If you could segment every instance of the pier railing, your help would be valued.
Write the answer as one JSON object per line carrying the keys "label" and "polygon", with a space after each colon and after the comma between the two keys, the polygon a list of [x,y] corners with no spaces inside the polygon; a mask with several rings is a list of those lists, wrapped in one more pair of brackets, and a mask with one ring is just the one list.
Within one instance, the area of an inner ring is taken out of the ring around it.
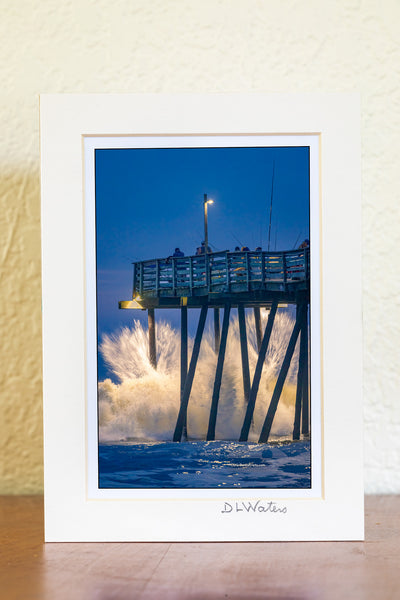
{"label": "pier railing", "polygon": [[286,291],[308,283],[309,277],[309,248],[283,252],[269,252],[261,251],[231,252],[227,251],[184,257],[172,257],[148,260],[134,263],[134,296],[139,295],[143,298],[147,297],[178,296],[198,296],[216,293],[226,293],[262,290],[277,290]]}

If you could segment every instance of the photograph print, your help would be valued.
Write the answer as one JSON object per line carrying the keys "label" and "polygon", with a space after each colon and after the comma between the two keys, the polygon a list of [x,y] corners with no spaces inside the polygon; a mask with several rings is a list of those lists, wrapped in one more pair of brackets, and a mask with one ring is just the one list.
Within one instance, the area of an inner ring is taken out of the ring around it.
{"label": "photograph print", "polygon": [[306,146],[255,146],[157,147],[156,137],[153,147],[109,147],[94,150],[95,172],[97,359],[98,489],[179,488],[228,489],[311,489],[311,397],[310,228],[310,148]]}

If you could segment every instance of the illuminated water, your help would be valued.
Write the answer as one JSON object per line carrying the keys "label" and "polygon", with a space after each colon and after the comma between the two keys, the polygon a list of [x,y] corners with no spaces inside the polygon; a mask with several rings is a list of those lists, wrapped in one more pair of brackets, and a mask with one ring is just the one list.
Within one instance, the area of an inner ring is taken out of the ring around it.
{"label": "illuminated water", "polygon": [[[99,383],[99,471],[100,487],[114,488],[151,487],[310,487],[310,444],[307,440],[289,444],[293,427],[298,348],[295,353],[271,432],[271,444],[256,444],[264,420],[278,372],[294,325],[290,313],[278,311],[264,367],[248,443],[237,443],[246,408],[243,398],[241,360],[238,321],[236,317],[231,318],[220,397],[215,442],[203,442],[207,430],[216,364],[212,331],[205,332],[188,408],[188,428],[189,442],[171,443],[179,407],[180,369],[180,334],[166,323],[157,323],[157,371],[149,363],[147,332],[137,320],[131,330],[126,328],[112,336],[105,336],[100,347],[103,357],[121,383],[115,384],[109,379]],[[254,372],[257,356],[254,320],[250,311],[247,320],[250,372]],[[263,310],[262,317],[265,325],[268,314]],[[189,340],[189,357],[192,344]]]}
{"label": "illuminated water", "polygon": [[99,449],[100,483],[101,488],[243,488],[310,488],[310,454],[308,441],[274,445],[216,441],[214,442],[192,442],[179,444],[171,442],[158,442],[151,444],[102,444]]}

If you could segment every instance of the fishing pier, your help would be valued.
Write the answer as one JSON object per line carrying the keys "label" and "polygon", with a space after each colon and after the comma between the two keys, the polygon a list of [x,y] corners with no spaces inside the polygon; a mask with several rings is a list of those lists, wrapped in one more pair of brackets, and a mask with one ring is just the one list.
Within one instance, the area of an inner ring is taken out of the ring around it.
{"label": "fishing pier", "polygon": [[[119,302],[120,309],[139,309],[148,310],[149,356],[152,367],[157,368],[155,310],[159,308],[179,309],[181,314],[181,363],[180,408],[172,440],[178,442],[187,437],[187,412],[208,310],[213,308],[215,349],[217,361],[206,440],[214,440],[231,309],[237,309],[239,325],[244,398],[246,409],[240,434],[239,441],[247,441],[252,423],[263,367],[277,310],[279,305],[294,305],[296,309],[296,318],[259,438],[259,442],[267,442],[299,335],[300,342],[293,435],[294,440],[300,439],[300,434],[309,435],[309,384],[308,319],[310,295],[309,247],[285,252],[246,251],[205,253],[201,255],[155,259],[134,263],[132,300]],[[258,350],[258,357],[253,378],[250,378],[245,308],[253,308]],[[201,309],[191,356],[188,361],[188,312],[190,308]],[[262,327],[261,309],[269,309],[269,315],[264,331]],[[223,308],[222,329],[219,317]]]}

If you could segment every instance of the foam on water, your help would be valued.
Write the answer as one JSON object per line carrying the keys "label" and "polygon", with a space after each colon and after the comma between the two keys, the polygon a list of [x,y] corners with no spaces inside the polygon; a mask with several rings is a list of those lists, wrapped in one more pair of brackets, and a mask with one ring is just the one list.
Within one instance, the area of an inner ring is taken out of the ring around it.
{"label": "foam on water", "polygon": [[197,441],[179,444],[172,442],[157,442],[141,444],[119,443],[112,442],[99,445],[99,472],[101,488],[310,488],[310,441],[304,440],[296,443],[268,444],[257,444],[227,441],[202,442]]}
{"label": "foam on water", "polygon": [[[149,360],[148,333],[139,321],[134,321],[134,326],[103,337],[100,348],[105,361],[121,383],[116,384],[109,379],[99,382],[99,434],[101,442],[128,440],[157,441],[171,441],[179,409],[180,385],[180,332],[164,322],[156,322],[157,370],[152,367]],[[238,440],[246,408],[244,402],[239,331],[237,315],[232,315],[230,324],[221,389],[216,431],[216,440]],[[204,439],[207,431],[217,358],[214,351],[213,333],[210,328],[204,334],[188,408],[188,433],[190,439]],[[293,319],[289,312],[279,310],[276,315],[262,376],[249,441],[257,440],[264,420],[293,326]],[[271,433],[272,438],[290,437],[293,428],[295,393],[295,380],[297,372],[298,352],[296,348]],[[253,312],[248,310],[246,316],[250,370],[252,378],[257,360],[256,334]],[[264,328],[269,313],[262,309],[262,322]],[[194,340],[189,339],[189,361]]]}

